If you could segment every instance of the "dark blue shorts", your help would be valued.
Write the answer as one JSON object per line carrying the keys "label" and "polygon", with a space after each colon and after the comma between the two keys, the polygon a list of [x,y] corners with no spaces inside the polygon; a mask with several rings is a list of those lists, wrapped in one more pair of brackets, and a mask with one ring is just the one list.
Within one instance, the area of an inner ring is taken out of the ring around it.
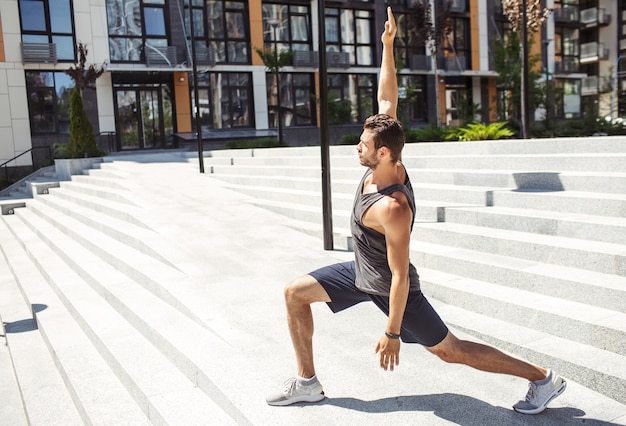
{"label": "dark blue shorts", "polygon": [[[331,300],[328,305],[334,314],[364,301],[371,301],[388,316],[389,312],[389,297],[370,294],[359,290],[355,284],[355,265],[353,261],[327,266],[314,271],[309,274],[321,284],[328,294]],[[420,290],[409,294],[401,328],[401,339],[406,343],[418,343],[427,347],[435,346],[447,336],[448,329]]]}

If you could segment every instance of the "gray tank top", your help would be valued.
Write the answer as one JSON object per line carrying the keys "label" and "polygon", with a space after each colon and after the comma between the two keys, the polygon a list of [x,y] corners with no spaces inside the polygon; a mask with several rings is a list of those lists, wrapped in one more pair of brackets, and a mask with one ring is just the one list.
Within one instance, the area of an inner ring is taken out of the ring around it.
{"label": "gray tank top", "polygon": [[[362,218],[367,209],[380,199],[397,191],[403,192],[407,198],[415,220],[415,204],[413,190],[407,173],[405,184],[394,184],[375,193],[363,194],[365,180],[371,174],[371,170],[367,170],[358,186],[351,217],[351,230],[355,255],[356,285],[359,289],[365,292],[378,295],[389,296],[392,276],[388,261],[385,235],[363,225]],[[420,290],[419,276],[414,266],[409,263],[410,292]],[[411,231],[413,226],[413,222],[411,222]]]}

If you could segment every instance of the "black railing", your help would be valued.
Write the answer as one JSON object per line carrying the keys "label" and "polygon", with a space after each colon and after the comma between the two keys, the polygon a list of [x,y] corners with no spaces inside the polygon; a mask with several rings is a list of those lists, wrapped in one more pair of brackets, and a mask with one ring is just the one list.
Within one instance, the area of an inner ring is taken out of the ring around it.
{"label": "black railing", "polygon": [[4,163],[0,164],[0,168],[4,167],[4,172],[6,181],[9,182],[8,168],[10,163],[15,161],[19,158],[26,154],[31,153],[32,173],[39,169],[36,165],[35,159],[33,158],[32,154],[34,150],[43,149],[47,149],[48,159],[48,163],[52,164],[52,157],[53,157],[52,153],[53,147],[43,146],[41,147],[33,147],[4,162]]}
{"label": "black railing", "polygon": [[109,153],[119,151],[117,150],[116,131],[105,131],[97,134],[96,136],[98,147],[103,151]]}

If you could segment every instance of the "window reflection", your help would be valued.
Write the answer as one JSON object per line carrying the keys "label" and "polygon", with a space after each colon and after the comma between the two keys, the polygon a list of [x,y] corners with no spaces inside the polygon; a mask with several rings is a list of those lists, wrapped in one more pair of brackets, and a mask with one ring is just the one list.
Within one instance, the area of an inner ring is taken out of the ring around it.
{"label": "window reflection", "polygon": [[34,134],[53,133],[68,134],[70,115],[69,109],[71,92],[74,87],[74,82],[68,75],[63,72],[50,72],[26,71],[25,74],[30,118],[31,132]]}
{"label": "window reflection", "polygon": [[19,0],[19,11],[22,35],[22,42],[27,43],[52,43],[56,44],[57,56],[57,60],[72,62],[75,60],[75,44],[73,30],[73,17],[71,0],[49,0],[46,2],[42,0]]}
{"label": "window reflection", "polygon": [[373,12],[369,10],[339,9],[334,8],[327,8],[325,14],[327,52],[344,52],[349,54],[349,64],[357,66],[370,66],[374,64],[374,38],[372,34],[373,28]]}

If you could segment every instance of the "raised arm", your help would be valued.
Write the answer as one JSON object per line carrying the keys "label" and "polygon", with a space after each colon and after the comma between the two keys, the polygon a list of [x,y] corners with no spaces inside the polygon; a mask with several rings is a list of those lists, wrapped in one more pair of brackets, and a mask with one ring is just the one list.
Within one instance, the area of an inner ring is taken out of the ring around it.
{"label": "raised arm", "polygon": [[393,45],[397,29],[395,19],[392,12],[391,7],[387,7],[388,19],[385,23],[385,28],[383,33],[381,39],[383,45],[381,67],[378,90],[378,95],[379,113],[386,114],[396,119],[397,117],[398,90]]}

